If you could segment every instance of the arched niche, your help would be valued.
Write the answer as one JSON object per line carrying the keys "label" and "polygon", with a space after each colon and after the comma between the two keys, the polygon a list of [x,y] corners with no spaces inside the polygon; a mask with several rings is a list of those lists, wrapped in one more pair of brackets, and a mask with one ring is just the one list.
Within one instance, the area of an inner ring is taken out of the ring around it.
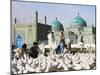
{"label": "arched niche", "polygon": [[17,33],[16,40],[16,46],[17,48],[21,48],[24,42],[24,39],[23,34],[19,33],[18,35]]}

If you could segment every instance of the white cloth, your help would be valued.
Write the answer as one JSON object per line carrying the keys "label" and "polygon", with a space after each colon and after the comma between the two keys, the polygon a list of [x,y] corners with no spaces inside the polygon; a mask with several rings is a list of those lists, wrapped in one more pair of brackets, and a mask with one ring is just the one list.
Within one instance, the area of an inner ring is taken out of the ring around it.
{"label": "white cloth", "polygon": [[55,39],[53,35],[51,34],[53,33],[49,33],[47,37],[48,37],[48,44],[53,50],[55,47]]}

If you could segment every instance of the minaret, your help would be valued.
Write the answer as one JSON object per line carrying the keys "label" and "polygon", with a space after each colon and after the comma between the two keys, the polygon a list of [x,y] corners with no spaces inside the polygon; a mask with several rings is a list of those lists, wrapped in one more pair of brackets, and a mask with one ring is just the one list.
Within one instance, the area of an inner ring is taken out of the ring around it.
{"label": "minaret", "polygon": [[35,12],[36,23],[38,23],[38,11]]}
{"label": "minaret", "polygon": [[93,25],[92,23],[92,27],[95,27]]}
{"label": "minaret", "polygon": [[45,15],[45,26],[47,23],[47,17]]}
{"label": "minaret", "polygon": [[37,41],[38,38],[37,33],[38,20],[38,11],[35,11],[35,15],[34,18],[35,16],[34,21],[35,19],[33,26],[34,24],[34,29],[33,27],[34,30],[33,35],[34,33],[33,40],[33,41]]}

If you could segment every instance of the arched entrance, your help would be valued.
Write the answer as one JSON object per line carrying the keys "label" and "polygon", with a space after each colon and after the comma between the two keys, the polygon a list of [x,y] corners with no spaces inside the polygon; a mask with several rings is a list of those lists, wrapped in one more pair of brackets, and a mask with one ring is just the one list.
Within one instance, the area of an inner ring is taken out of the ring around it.
{"label": "arched entrance", "polygon": [[16,46],[17,48],[21,48],[21,47],[23,44],[23,39],[21,35],[18,35],[16,39]]}

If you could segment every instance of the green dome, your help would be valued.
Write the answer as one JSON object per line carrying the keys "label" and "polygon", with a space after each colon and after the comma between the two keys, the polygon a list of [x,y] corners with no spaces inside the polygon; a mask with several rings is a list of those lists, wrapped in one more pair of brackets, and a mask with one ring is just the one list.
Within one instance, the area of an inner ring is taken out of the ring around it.
{"label": "green dome", "polygon": [[71,25],[74,26],[83,26],[81,27],[87,26],[87,24],[85,20],[78,15],[79,16],[77,16],[72,20]]}
{"label": "green dome", "polygon": [[52,30],[55,31],[63,31],[64,29],[62,24],[56,19],[56,20],[52,22]]}

